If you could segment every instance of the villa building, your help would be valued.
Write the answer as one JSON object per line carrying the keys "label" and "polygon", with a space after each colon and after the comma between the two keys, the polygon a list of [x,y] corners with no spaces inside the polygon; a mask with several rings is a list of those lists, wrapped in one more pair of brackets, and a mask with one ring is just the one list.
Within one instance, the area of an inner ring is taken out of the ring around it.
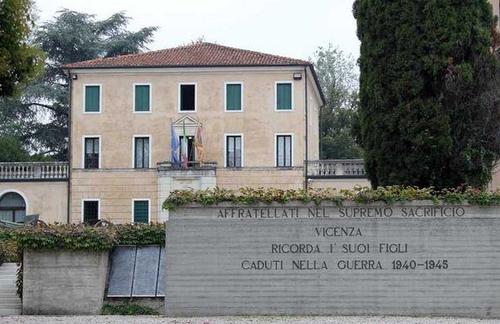
{"label": "villa building", "polygon": [[493,12],[494,16],[499,17],[500,17],[500,0],[489,0],[492,6],[493,10]]}
{"label": "villa building", "polygon": [[25,214],[39,214],[43,221],[66,223],[93,222],[103,219],[118,223],[164,221],[167,215],[160,205],[173,189],[261,187],[298,188],[333,186],[339,188],[350,188],[357,184],[368,185],[361,160],[319,161],[319,110],[325,101],[313,66],[306,61],[207,43],[198,43],[165,50],[74,63],[65,66],[71,80],[70,143],[70,163],[0,164],[0,214],[0,218],[16,222]]}

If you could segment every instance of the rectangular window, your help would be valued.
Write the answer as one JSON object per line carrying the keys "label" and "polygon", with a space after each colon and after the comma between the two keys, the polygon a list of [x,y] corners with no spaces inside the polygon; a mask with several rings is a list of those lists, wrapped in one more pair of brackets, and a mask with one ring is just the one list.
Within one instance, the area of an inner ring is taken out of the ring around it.
{"label": "rectangular window", "polygon": [[229,111],[241,111],[242,109],[242,84],[240,83],[227,83],[226,86],[226,110]]}
{"label": "rectangular window", "polygon": [[83,222],[86,223],[91,222],[89,223],[94,223],[99,220],[99,201],[97,200],[84,200],[83,203]]}
{"label": "rectangular window", "polygon": [[149,223],[149,201],[147,200],[134,200],[133,205],[133,222],[136,223]]}
{"label": "rectangular window", "polygon": [[87,169],[97,169],[100,167],[99,162],[100,142],[99,138],[95,137],[91,137],[93,138],[85,138],[84,141],[84,168]]}
{"label": "rectangular window", "polygon": [[276,163],[277,167],[292,167],[292,135],[276,135]]}
{"label": "rectangular window", "polygon": [[150,152],[150,148],[149,137],[135,137],[134,140],[134,168],[149,168],[150,166],[149,156]]}
{"label": "rectangular window", "polygon": [[179,151],[179,161],[183,161],[183,155],[186,157],[188,162],[192,162],[196,161],[195,153],[194,136],[179,136],[179,144],[180,142]]}
{"label": "rectangular window", "polygon": [[292,83],[290,82],[283,82],[281,83],[277,83],[276,86],[276,110],[291,110],[293,109],[292,104]]}
{"label": "rectangular window", "polygon": [[242,167],[242,137],[238,135],[231,135],[226,137],[226,167],[233,168],[237,168]]}
{"label": "rectangular window", "polygon": [[100,112],[101,108],[101,87],[98,85],[86,85],[85,87],[84,102],[84,108],[85,112],[94,113],[96,113]]}
{"label": "rectangular window", "polygon": [[179,110],[182,111],[196,111],[196,85],[194,84],[182,84],[181,83],[179,93],[180,91],[179,97],[180,95],[179,106],[180,104]]}
{"label": "rectangular window", "polygon": [[151,96],[151,89],[150,85],[146,85],[138,84],[134,86],[134,111],[137,112],[150,112],[151,110],[151,104],[150,100]]}

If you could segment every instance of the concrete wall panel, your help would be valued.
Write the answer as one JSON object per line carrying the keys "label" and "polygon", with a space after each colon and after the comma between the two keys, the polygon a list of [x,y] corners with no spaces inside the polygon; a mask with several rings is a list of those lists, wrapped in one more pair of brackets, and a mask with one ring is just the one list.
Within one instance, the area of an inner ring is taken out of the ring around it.
{"label": "concrete wall panel", "polygon": [[102,308],[108,268],[108,252],[66,251],[33,251],[25,250],[23,260],[23,314],[28,315],[83,315],[100,314]]}

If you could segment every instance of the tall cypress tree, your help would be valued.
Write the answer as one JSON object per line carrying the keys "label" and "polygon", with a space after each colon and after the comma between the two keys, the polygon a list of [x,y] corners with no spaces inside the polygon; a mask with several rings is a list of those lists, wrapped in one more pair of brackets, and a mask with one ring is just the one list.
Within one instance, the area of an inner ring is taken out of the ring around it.
{"label": "tall cypress tree", "polygon": [[[491,7],[487,0],[428,0],[424,1],[406,0],[356,0],[354,4],[354,15],[357,20],[358,36],[361,41],[360,72],[360,105],[356,135],[365,152],[366,171],[373,186],[401,184],[418,186],[453,187],[461,185],[485,186],[491,177],[491,171],[500,154],[498,145],[499,111],[498,105],[500,92],[492,90],[491,84],[496,84],[499,79],[498,65],[491,52],[491,30],[493,19]],[[489,96],[489,103],[479,100],[486,92]],[[475,132],[467,131],[468,123],[474,124]],[[460,96],[459,89],[464,89],[468,97]]]}

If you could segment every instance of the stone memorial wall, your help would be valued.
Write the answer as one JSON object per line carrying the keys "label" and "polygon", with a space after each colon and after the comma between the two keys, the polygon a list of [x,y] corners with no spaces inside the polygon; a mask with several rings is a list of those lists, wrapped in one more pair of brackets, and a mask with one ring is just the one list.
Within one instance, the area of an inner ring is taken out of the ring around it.
{"label": "stone memorial wall", "polygon": [[279,205],[238,206],[227,204],[209,207],[189,206],[171,211],[167,226],[166,247],[166,313],[170,316],[257,315],[444,315],[483,317],[500,317],[500,207],[481,208],[473,206],[435,205],[431,202],[414,202],[400,205],[373,204],[367,205],[345,204],[340,207],[332,203],[319,206],[294,203]]}

